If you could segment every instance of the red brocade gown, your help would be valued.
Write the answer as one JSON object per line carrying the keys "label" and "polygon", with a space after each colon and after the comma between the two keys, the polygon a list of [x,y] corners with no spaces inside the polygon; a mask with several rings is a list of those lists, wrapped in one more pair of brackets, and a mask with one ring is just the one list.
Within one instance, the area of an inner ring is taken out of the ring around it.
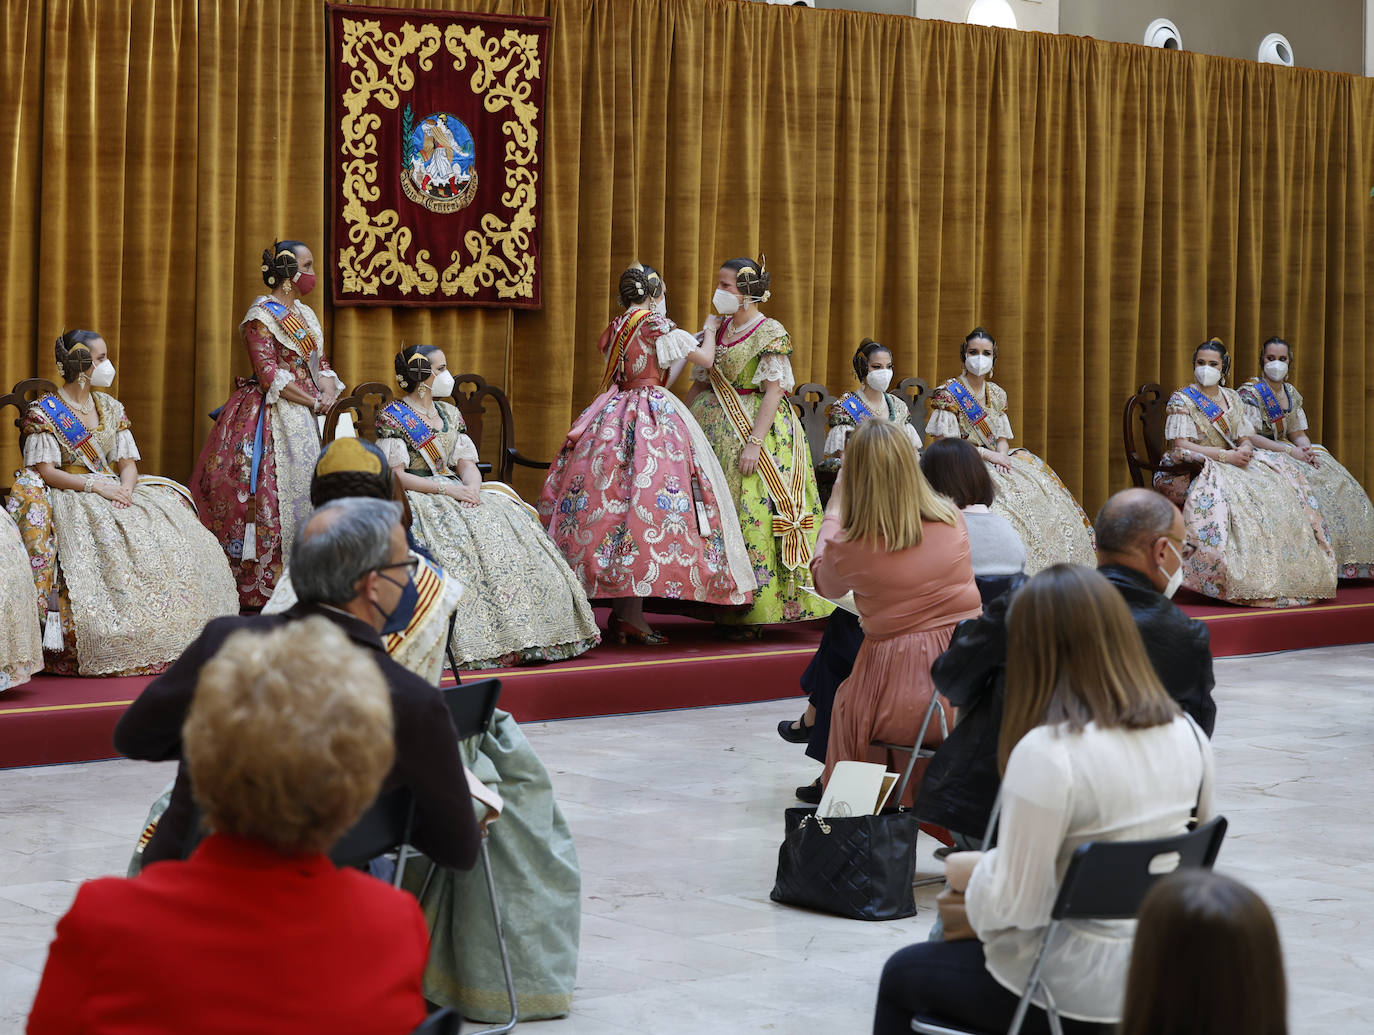
{"label": "red brocade gown", "polygon": [[590,598],[658,597],[729,606],[749,604],[755,583],[725,475],[702,430],[685,404],[664,388],[671,365],[696,349],[696,341],[664,316],[634,306],[611,323],[598,344],[615,368],[607,371],[610,387],[596,398],[575,423],[550,470],[538,502],[539,515]]}

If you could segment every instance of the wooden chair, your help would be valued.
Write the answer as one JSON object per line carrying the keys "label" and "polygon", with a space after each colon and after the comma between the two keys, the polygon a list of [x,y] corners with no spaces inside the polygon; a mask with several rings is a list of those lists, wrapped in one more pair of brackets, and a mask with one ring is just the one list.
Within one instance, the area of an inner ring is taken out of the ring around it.
{"label": "wooden chair", "polygon": [[346,412],[352,413],[355,435],[375,444],[377,437],[377,415],[393,398],[392,390],[386,385],[378,382],[367,382],[357,386],[352,394],[337,399],[326,415],[323,433],[323,444],[327,445],[334,441],[341,415]]}
{"label": "wooden chair", "polygon": [[[28,378],[18,382],[10,392],[0,397],[0,412],[7,406],[14,406],[16,413],[13,422],[15,428],[19,429],[29,406],[44,394],[56,393],[58,387],[49,380],[42,378]],[[10,489],[8,485],[0,486],[0,501],[8,496]]]}
{"label": "wooden chair", "polygon": [[[485,401],[488,397],[495,402],[500,422],[499,441],[494,461],[479,462],[478,467],[484,476],[495,471],[497,480],[510,484],[516,465],[547,471],[552,462],[534,460],[523,455],[515,446],[514,420],[508,397],[501,388],[489,384],[477,373],[456,375],[454,392],[452,398],[468,427],[468,435],[481,451],[485,411]],[[473,386],[469,392],[462,389],[467,385]]]}
{"label": "wooden chair", "polygon": [[922,378],[913,376],[902,379],[897,386],[897,392],[910,406],[910,422],[915,429],[924,448],[926,441],[926,428],[928,420],[928,414],[930,391],[929,385]]}
{"label": "wooden chair", "polygon": [[[1147,485],[1146,472],[1154,473],[1166,469],[1161,462],[1168,451],[1168,444],[1165,439],[1165,424],[1167,395],[1158,383],[1146,383],[1127,400],[1123,412],[1122,433],[1126,459],[1133,483],[1137,487],[1152,487],[1152,481]],[[1203,469],[1196,461],[1173,464],[1166,470],[1195,476]],[[1137,447],[1137,427],[1145,450],[1143,455]]]}
{"label": "wooden chair", "polygon": [[814,464],[819,465],[824,458],[824,445],[828,430],[828,412],[835,399],[824,386],[816,383],[805,383],[798,386],[787,398],[799,418],[807,439]]}

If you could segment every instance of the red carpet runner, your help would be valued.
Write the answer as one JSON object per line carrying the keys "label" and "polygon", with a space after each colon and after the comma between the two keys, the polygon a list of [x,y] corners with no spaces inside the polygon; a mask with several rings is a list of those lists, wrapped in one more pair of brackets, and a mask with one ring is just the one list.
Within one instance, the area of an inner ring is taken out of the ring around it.
{"label": "red carpet runner", "polygon": [[[671,643],[660,647],[621,646],[608,642],[579,658],[555,664],[464,674],[464,679],[496,674],[504,681],[500,705],[522,721],[613,714],[777,699],[798,695],[798,679],[818,644],[823,623],[771,627],[761,642],[733,643],[716,639],[709,624],[673,616],[652,616],[653,623],[669,635]],[[147,677],[92,679],[42,676],[0,695],[0,768],[109,758],[114,754],[110,739],[117,718],[148,682]],[[1232,607],[1180,590],[1176,601],[1191,615],[1208,622],[1214,655],[1220,657],[1374,641],[1374,582],[1344,583],[1335,601],[1300,609],[1270,610]]]}

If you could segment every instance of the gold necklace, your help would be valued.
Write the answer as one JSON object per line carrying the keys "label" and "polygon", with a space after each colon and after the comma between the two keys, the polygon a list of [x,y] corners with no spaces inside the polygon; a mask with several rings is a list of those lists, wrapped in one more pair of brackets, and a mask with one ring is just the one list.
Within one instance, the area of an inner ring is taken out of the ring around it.
{"label": "gold necklace", "polygon": [[71,397],[66,394],[64,388],[58,388],[58,395],[80,414],[93,414],[95,406],[93,398],[88,398],[87,404],[84,407],[75,402]]}
{"label": "gold necklace", "polygon": [[413,405],[417,412],[433,427],[436,420],[442,427],[443,419],[441,413],[438,411],[437,404],[431,401],[429,410],[425,410],[418,405],[416,401],[419,397],[412,397]]}

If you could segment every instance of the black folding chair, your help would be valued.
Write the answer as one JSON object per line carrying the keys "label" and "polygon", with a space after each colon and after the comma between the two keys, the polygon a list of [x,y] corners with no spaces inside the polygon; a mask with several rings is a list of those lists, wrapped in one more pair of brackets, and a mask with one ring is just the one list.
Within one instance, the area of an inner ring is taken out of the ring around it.
{"label": "black folding chair", "polygon": [[402,787],[380,795],[373,804],[330,850],[330,858],[336,865],[364,867],[372,859],[395,852],[396,862],[393,886],[401,887],[407,860],[417,852],[410,845],[415,823],[415,806],[410,789]]}
{"label": "black folding chair", "polygon": [[[1080,846],[1073,855],[1058,892],[1049,923],[1007,1035],[1018,1035],[1036,995],[1044,1002],[1049,1025],[1054,1035],[1062,1035],[1062,1025],[1050,992],[1040,979],[1060,923],[1069,920],[1118,920],[1135,918],[1146,894],[1159,879],[1181,868],[1212,868],[1228,826],[1225,817],[1217,816],[1197,829],[1175,837],[1126,842],[1090,842]],[[912,1020],[911,1030],[922,1035],[995,1035],[955,1026],[934,1017],[918,1016]]]}
{"label": "black folding chair", "polygon": [[461,1032],[462,1020],[461,1016],[448,1007],[429,1014],[423,1023],[413,1030],[412,1035],[457,1035]]}
{"label": "black folding chair", "polygon": [[[914,744],[901,744],[879,740],[870,741],[870,747],[896,752],[906,752],[910,757],[898,784],[889,800],[899,805],[913,775],[917,760],[933,757],[936,749],[924,747],[924,742],[933,718],[938,717],[942,739],[948,738],[949,732],[947,717],[938,693],[933,691]],[[921,887],[942,884],[946,881],[943,875],[921,877],[914,880],[913,887]]]}

